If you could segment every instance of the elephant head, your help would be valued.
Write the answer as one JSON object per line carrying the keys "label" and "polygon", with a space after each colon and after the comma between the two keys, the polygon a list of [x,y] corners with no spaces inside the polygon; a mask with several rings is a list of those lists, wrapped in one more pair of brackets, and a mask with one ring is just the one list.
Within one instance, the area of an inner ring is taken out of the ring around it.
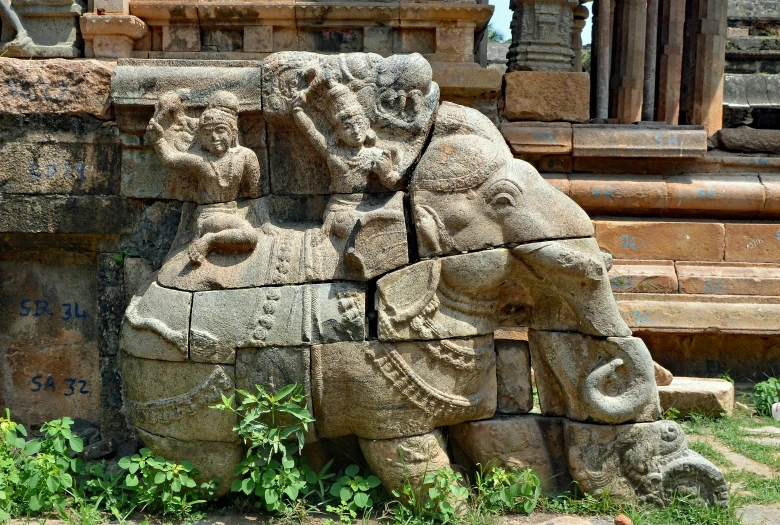
{"label": "elephant head", "polygon": [[[483,302],[497,299],[500,292],[521,302],[530,311],[531,343],[538,379],[547,381],[540,389],[544,412],[576,419],[612,423],[654,419],[659,413],[651,356],[640,339],[635,339],[619,314],[610,288],[605,260],[596,243],[590,218],[572,200],[546,182],[530,164],[513,158],[497,128],[478,111],[443,102],[436,117],[432,138],[410,181],[411,202],[420,256],[438,258],[435,266],[425,262],[426,283],[437,283],[439,298],[428,293],[405,294],[400,290],[413,288],[407,280],[380,280],[378,290],[387,308],[380,312],[380,337],[383,329],[391,337],[432,339],[453,337],[461,326],[491,326],[483,321],[489,314],[495,324],[496,312]],[[575,341],[568,335],[578,333]],[[412,300],[404,304],[404,295]]]}

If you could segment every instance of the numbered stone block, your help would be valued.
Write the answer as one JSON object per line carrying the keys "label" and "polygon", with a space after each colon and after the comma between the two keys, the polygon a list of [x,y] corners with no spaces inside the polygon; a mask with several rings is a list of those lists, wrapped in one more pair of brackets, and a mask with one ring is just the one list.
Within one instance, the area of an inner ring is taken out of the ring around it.
{"label": "numbered stone block", "polygon": [[570,182],[569,196],[576,202],[590,213],[604,212],[613,214],[621,212],[650,214],[655,212],[659,213],[667,207],[667,184],[657,176],[639,175],[572,174],[569,178]]}
{"label": "numbered stone block", "polygon": [[757,175],[740,174],[736,175],[711,175],[695,174],[673,176],[666,179],[669,198],[667,207],[670,214],[677,210],[696,211],[697,216],[729,216],[750,218],[755,216],[765,208],[766,192]]}
{"label": "numbered stone block", "polygon": [[98,293],[95,275],[97,264],[96,256],[66,254],[51,258],[43,257],[35,261],[20,259],[0,261],[0,346],[0,405],[11,408],[13,420],[29,426],[65,416],[80,417],[96,424],[100,423],[103,404],[112,401],[101,397],[100,353],[98,343]]}
{"label": "numbered stone block", "polygon": [[190,352],[192,360],[218,359],[222,362],[235,362],[235,348],[260,348],[276,346],[303,346],[336,341],[362,341],[366,337],[365,316],[365,286],[355,283],[333,283],[327,284],[217,291],[196,293],[193,302],[190,341]]}
{"label": "numbered stone block", "polygon": [[754,224],[733,223],[725,225],[726,230],[726,245],[725,260],[731,262],[763,262],[772,263],[780,260],[780,223]]}
{"label": "numbered stone block", "polygon": [[147,281],[147,285],[141,288],[131,300],[124,317],[122,329],[121,348],[127,354],[135,357],[167,361],[187,361],[189,356],[189,328],[192,293],[163,288],[154,282]]}
{"label": "numbered stone block", "polygon": [[776,296],[780,295],[780,265],[768,263],[729,263],[677,262],[676,267],[680,283],[680,292],[690,294]]}
{"label": "numbered stone block", "polygon": [[581,124],[573,126],[573,157],[703,157],[707,151],[707,131],[701,126],[668,126],[598,125]]}
{"label": "numbered stone block", "polygon": [[123,353],[120,357],[120,370],[125,386],[125,401],[130,417],[137,428],[158,436],[184,441],[215,441],[227,443],[237,443],[238,439],[232,429],[237,423],[236,416],[228,412],[218,411],[209,407],[221,402],[221,395],[233,396],[235,385],[235,369],[231,366],[226,366],[151,360],[135,358]]}
{"label": "numbered stone block", "polygon": [[641,221],[628,220],[618,221],[594,221],[596,230],[596,239],[601,247],[605,248],[617,259],[687,260],[704,261],[723,261],[725,240],[725,228],[723,224],[712,222],[668,221],[648,219]]}
{"label": "numbered stone block", "polygon": [[116,63],[93,60],[80,60],[76,61],[61,59],[39,60],[19,60],[7,58],[0,58],[0,83],[6,87],[0,94],[0,105],[2,112],[11,114],[90,115],[100,119],[107,119],[112,116],[111,95],[111,76],[116,67]]}
{"label": "numbered stone block", "polygon": [[[101,121],[68,116],[32,115],[25,126],[19,127],[17,118],[0,114],[0,170],[3,174],[4,192],[23,194],[99,194],[108,195],[118,193],[121,168],[121,145],[113,127],[101,127]],[[64,132],[51,129],[64,127],[70,131]]]}
{"label": "numbered stone block", "polygon": [[570,153],[572,149],[571,124],[556,122],[549,123],[537,122],[513,122],[501,124],[501,132],[514,155],[543,154],[563,154]]}

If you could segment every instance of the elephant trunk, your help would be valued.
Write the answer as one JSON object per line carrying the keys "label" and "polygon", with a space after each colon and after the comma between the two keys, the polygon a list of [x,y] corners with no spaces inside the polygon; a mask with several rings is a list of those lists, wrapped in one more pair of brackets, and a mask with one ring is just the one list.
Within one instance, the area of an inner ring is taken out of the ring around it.
{"label": "elephant trunk", "polygon": [[[592,417],[605,422],[621,422],[635,420],[647,406],[657,402],[658,397],[656,389],[648,387],[647,381],[654,379],[652,374],[648,375],[644,361],[639,363],[634,359],[629,357],[626,361],[618,356],[610,361],[599,366],[588,375],[585,379],[582,390],[583,399]],[[608,387],[617,377],[632,378],[628,389],[614,395],[607,394]],[[618,374],[620,367],[624,369]]]}

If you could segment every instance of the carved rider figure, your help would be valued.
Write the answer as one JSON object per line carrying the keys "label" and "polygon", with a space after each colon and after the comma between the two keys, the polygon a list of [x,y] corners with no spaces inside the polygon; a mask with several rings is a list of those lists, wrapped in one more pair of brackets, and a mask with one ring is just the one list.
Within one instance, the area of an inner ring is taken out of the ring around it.
{"label": "carved rider figure", "polygon": [[[257,233],[248,221],[239,215],[235,201],[242,194],[258,194],[260,168],[255,152],[238,144],[238,99],[232,93],[221,91],[214,94],[197,122],[197,128],[193,130],[193,120],[185,116],[180,97],[176,95],[161,99],[156,109],[155,117],[150,120],[147,131],[162,162],[167,168],[181,171],[194,179],[197,187],[195,201],[206,205],[198,209],[198,237],[190,246],[188,252],[191,261],[195,264],[201,264],[210,252],[245,253],[253,251],[258,241]],[[194,141],[188,145],[189,130],[195,131]]]}

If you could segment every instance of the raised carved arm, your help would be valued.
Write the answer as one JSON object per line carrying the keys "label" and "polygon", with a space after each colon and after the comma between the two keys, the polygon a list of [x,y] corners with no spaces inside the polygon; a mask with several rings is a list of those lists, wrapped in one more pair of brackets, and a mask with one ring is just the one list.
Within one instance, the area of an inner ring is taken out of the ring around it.
{"label": "raised carved arm", "polygon": [[198,177],[211,175],[205,162],[201,157],[186,152],[182,152],[177,149],[166,139],[164,129],[152,117],[147,128],[147,132],[164,166],[171,169],[181,170],[190,175]]}
{"label": "raised carved arm", "polygon": [[328,142],[326,138],[316,127],[312,120],[302,107],[307,101],[307,96],[308,91],[304,91],[295,96],[293,104],[292,114],[297,126],[306,136],[310,142],[321,155],[327,156],[328,151]]}

